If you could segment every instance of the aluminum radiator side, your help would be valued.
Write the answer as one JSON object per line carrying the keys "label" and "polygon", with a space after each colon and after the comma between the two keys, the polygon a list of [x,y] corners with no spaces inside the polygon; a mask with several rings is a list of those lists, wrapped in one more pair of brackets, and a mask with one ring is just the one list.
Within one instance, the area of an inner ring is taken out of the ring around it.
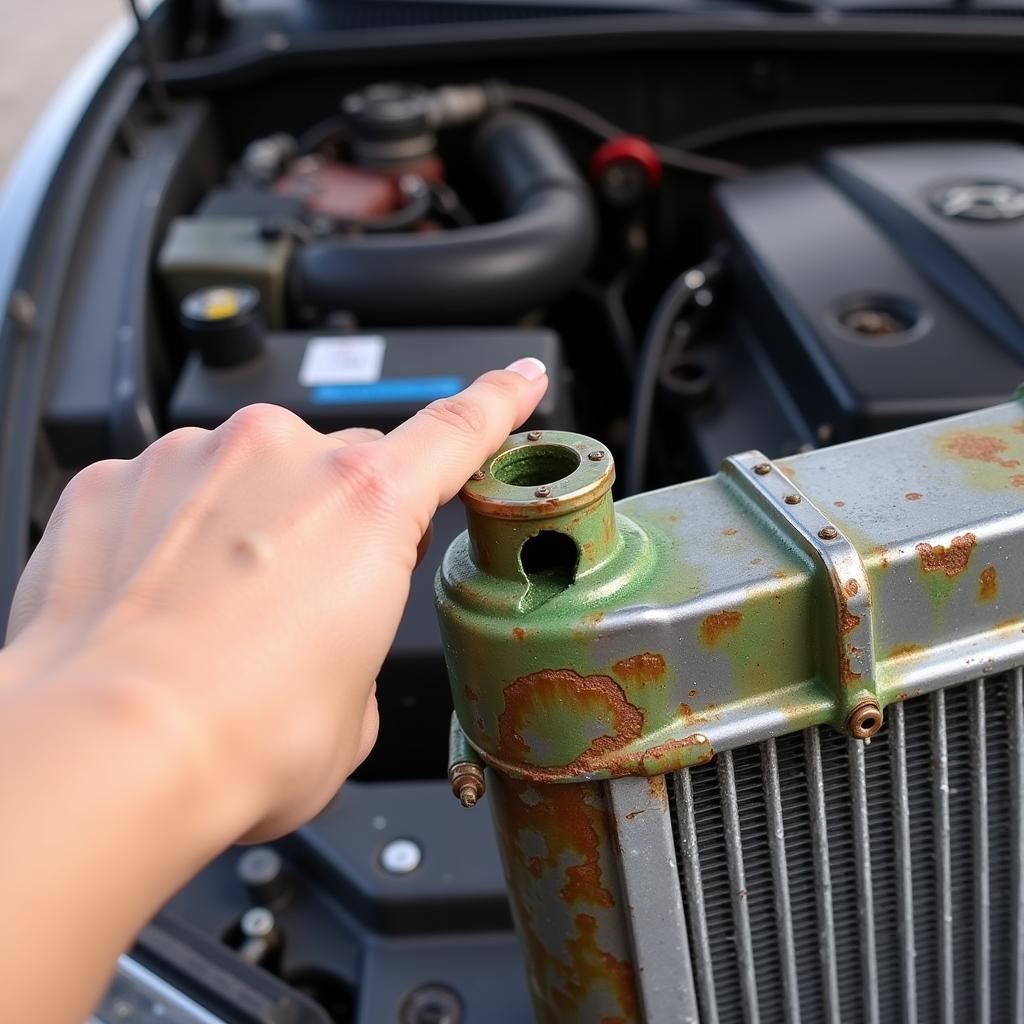
{"label": "aluminum radiator side", "polygon": [[1021,1004],[1019,966],[1021,958],[1019,667],[1024,663],[1024,411],[1013,404],[773,463],[754,451],[727,460],[718,476],[612,504],[613,465],[607,451],[592,439],[550,432],[515,435],[464,487],[470,527],[445,556],[436,590],[463,750],[485,761],[508,879],[539,1020],[607,1024],[684,1021],[989,1019]]}

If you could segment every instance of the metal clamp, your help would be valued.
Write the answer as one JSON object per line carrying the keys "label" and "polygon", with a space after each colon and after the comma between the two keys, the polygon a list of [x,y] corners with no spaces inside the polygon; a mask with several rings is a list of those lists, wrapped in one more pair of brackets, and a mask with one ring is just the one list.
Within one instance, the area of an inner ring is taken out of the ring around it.
{"label": "metal clamp", "polygon": [[821,650],[835,650],[835,660],[821,666],[822,676],[834,691],[842,725],[851,736],[867,740],[881,728],[883,719],[877,691],[876,657],[870,587],[864,563],[852,542],[797,488],[789,477],[758,451],[751,451],[726,459],[721,469],[749,504],[760,510],[780,533],[811,558],[832,598],[826,638]]}

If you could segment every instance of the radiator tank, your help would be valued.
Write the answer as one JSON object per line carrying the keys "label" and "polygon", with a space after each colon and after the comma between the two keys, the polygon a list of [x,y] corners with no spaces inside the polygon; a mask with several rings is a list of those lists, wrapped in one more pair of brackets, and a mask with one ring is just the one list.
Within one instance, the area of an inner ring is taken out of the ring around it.
{"label": "radiator tank", "polygon": [[487,784],[539,1022],[957,1019],[990,1019],[994,994],[1024,1020],[1024,833],[1021,828],[1024,743],[1024,407],[1016,403],[773,462],[754,451],[728,458],[716,476],[613,503],[612,455],[595,439],[551,431],[514,435],[462,490],[469,528],[449,549],[437,578],[436,593],[457,718],[456,761],[486,763]]}

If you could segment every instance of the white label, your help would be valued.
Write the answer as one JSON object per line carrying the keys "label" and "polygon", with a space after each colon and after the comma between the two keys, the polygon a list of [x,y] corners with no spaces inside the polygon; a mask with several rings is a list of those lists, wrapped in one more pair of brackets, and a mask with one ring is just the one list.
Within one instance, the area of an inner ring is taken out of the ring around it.
{"label": "white label", "polygon": [[347,384],[376,383],[380,378],[386,342],[383,336],[360,335],[340,337],[315,337],[308,341],[299,373],[299,382],[302,386],[311,387]]}

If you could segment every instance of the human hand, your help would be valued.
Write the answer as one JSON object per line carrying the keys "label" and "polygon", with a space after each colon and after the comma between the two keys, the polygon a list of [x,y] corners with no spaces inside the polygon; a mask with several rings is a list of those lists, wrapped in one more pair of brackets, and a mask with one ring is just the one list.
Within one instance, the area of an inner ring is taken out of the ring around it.
{"label": "human hand", "polygon": [[434,403],[385,437],[362,429],[321,436],[288,411],[268,406],[247,407],[212,432],[190,427],[170,433],[132,461],[109,460],[86,468],[67,487],[17,589],[8,630],[9,652],[18,659],[21,685],[50,685],[62,693],[98,695],[114,715],[170,745],[178,771],[195,771],[199,790],[217,794],[221,841],[266,838],[291,830],[320,810],[369,751],[377,733],[375,678],[394,637],[408,593],[409,579],[435,511],[535,408],[548,384],[537,360],[521,360],[507,370],[486,374],[460,395]]}

